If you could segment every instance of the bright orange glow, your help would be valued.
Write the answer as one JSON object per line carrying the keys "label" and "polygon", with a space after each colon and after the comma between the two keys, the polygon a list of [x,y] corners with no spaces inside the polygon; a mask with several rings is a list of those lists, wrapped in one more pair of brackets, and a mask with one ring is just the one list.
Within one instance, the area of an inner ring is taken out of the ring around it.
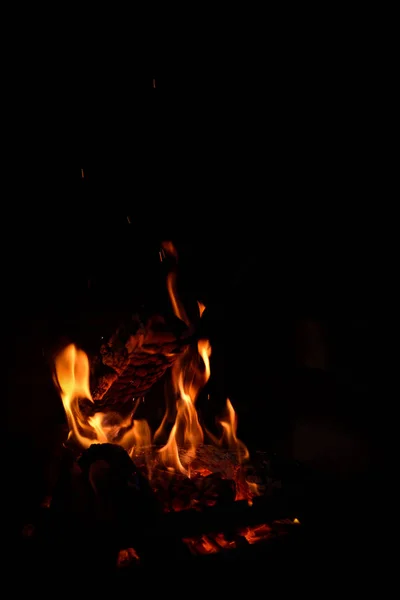
{"label": "bright orange glow", "polygon": [[227,399],[227,418],[219,421],[223,429],[223,438],[226,442],[229,448],[237,451],[238,455],[241,460],[247,460],[249,457],[249,453],[247,447],[238,439],[236,434],[237,430],[237,417],[232,405],[229,399]]}
{"label": "bright orange glow", "polygon": [[79,399],[87,399],[93,403],[89,387],[89,362],[86,353],[78,349],[72,344],[63,349],[56,358],[55,363],[55,381],[60,390],[62,400],[68,421],[69,429],[69,434],[68,439],[72,438],[83,448],[88,448],[92,443],[96,441],[96,431],[86,423],[80,410],[79,403]]}
{"label": "bright orange glow", "polygon": [[205,555],[217,553],[219,550],[218,546],[209,536],[203,535],[199,537],[198,536],[191,538],[183,538],[182,540],[190,550],[192,554],[197,555]]}
{"label": "bright orange glow", "polygon": [[146,421],[136,421],[132,419],[134,410],[125,418],[115,412],[102,413],[96,412],[87,418],[83,415],[78,402],[85,399],[94,405],[89,386],[89,361],[85,352],[79,349],[72,344],[64,348],[57,356],[55,360],[55,371],[54,380],[59,389],[69,425],[69,434],[68,439],[74,442],[84,449],[95,443],[114,443],[120,445],[131,452],[151,446],[151,434],[150,429]]}
{"label": "bright orange glow", "polygon": [[220,438],[218,438],[208,431],[206,432],[213,442],[213,443],[221,447],[226,446],[237,453],[239,462],[249,459],[249,452],[245,444],[238,439],[237,434],[237,416],[229,399],[227,399],[226,406],[226,414],[224,417],[217,420],[222,428],[222,434]]}
{"label": "bright orange glow", "polygon": [[[133,416],[137,406],[125,417],[114,411],[96,412],[96,403],[92,398],[89,386],[89,359],[85,352],[72,344],[68,345],[56,356],[54,380],[59,389],[69,426],[68,440],[80,449],[85,449],[94,443],[111,443],[119,445],[126,449],[132,459],[140,456],[141,463],[145,459],[150,480],[155,464],[155,455],[170,472],[178,472],[188,477],[210,475],[213,471],[208,469],[208,464],[201,461],[197,451],[204,440],[204,435],[197,411],[196,404],[199,394],[209,380],[211,373],[210,366],[211,346],[208,340],[202,339],[196,345],[192,345],[176,360],[171,369],[172,389],[172,398],[162,422],[153,439],[160,438],[173,416],[175,421],[164,446],[154,455],[152,448],[153,441],[149,425],[145,420],[134,420]],[[226,414],[219,421],[222,431],[219,439],[209,434],[217,446],[228,448],[236,453],[239,464],[234,467],[236,487],[236,499],[247,499],[258,494],[256,481],[245,481],[244,471],[239,465],[250,457],[247,448],[237,437],[237,418],[229,398],[226,405]]]}
{"label": "bright orange glow", "polygon": [[[195,403],[199,393],[210,377],[210,368],[209,357],[211,353],[211,347],[208,340],[199,340],[197,349],[190,347],[174,365],[172,369],[172,379],[176,397],[176,408],[177,412],[175,423],[171,431],[167,442],[164,447],[160,449],[160,457],[168,469],[181,472],[190,478],[190,465],[196,454],[196,449],[204,441],[204,434],[198,418]],[[199,355],[203,360],[204,367],[200,366]],[[159,435],[159,429],[155,435]]]}
{"label": "bright orange glow", "polygon": [[[81,450],[89,447],[94,443],[109,443],[121,445],[133,459],[140,454],[140,460],[145,459],[150,479],[154,465],[154,454],[151,450],[154,441],[167,442],[155,455],[171,472],[179,472],[188,477],[210,475],[213,471],[207,468],[212,466],[197,460],[197,464],[192,464],[198,449],[205,439],[196,408],[196,402],[200,392],[208,382],[211,374],[210,360],[211,346],[207,339],[199,339],[196,345],[191,343],[171,367],[172,391],[165,415],[153,438],[147,421],[132,419],[138,404],[125,417],[114,411],[99,412],[91,395],[89,383],[90,370],[88,357],[84,351],[71,344],[67,346],[56,355],[54,380],[60,392],[69,427],[68,440]],[[176,282],[177,274],[178,252],[171,241],[164,241],[161,246],[160,261],[169,258],[171,266],[167,278],[167,287],[174,314],[188,326],[189,333],[193,334],[194,330],[178,294]],[[228,398],[225,416],[219,421],[222,431],[220,438],[209,435],[218,446],[224,446],[236,452],[239,464],[250,456],[247,449],[237,436],[237,418],[231,402]],[[243,471],[236,464],[234,468],[238,498],[257,494],[251,483],[246,487]],[[198,306],[200,319],[206,307],[200,300]],[[171,430],[167,432],[167,425],[173,423]],[[149,353],[158,351],[147,349]]]}
{"label": "bright orange glow", "polygon": [[169,272],[167,278],[167,287],[173,309],[175,315],[187,325],[189,326],[190,323],[183,305],[180,300],[177,292],[176,277],[176,272]]}

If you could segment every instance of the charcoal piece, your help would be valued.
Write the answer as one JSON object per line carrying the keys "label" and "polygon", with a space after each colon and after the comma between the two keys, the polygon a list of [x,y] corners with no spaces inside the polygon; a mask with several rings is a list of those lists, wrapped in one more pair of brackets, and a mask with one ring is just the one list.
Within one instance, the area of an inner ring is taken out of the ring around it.
{"label": "charcoal piece", "polygon": [[113,522],[115,526],[128,527],[132,522],[136,530],[142,529],[150,521],[160,513],[160,508],[147,480],[136,467],[124,449],[119,446],[111,444],[94,444],[80,456],[79,464],[92,490],[93,506],[98,519],[107,522]]}

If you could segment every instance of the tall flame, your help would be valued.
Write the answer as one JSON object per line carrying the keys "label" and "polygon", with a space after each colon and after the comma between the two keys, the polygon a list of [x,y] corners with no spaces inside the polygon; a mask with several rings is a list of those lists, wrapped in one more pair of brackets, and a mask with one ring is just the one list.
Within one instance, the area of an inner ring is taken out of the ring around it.
{"label": "tall flame", "polygon": [[[172,372],[173,384],[177,395],[176,406],[177,413],[175,422],[166,444],[160,451],[160,456],[164,463],[169,469],[179,471],[184,474],[190,476],[190,463],[195,456],[197,447],[204,441],[204,435],[198,417],[195,405],[199,392],[207,382],[210,376],[210,365],[209,358],[211,354],[211,347],[208,340],[200,340],[196,350],[190,349],[175,363]],[[199,364],[199,355],[204,365],[202,370]],[[179,447],[183,450],[180,456]]]}
{"label": "tall flame", "polygon": [[229,399],[228,398],[226,404],[227,412],[227,416],[219,421],[223,429],[222,439],[222,443],[225,442],[228,446],[230,448],[237,451],[238,455],[241,460],[247,460],[249,457],[249,453],[247,447],[237,438],[237,416]]}
{"label": "tall flame", "polygon": [[206,307],[201,301],[197,301],[198,306],[199,310],[199,314],[200,318],[201,318],[206,308]]}
{"label": "tall flame", "polygon": [[71,343],[61,351],[55,358],[55,371],[54,380],[59,389],[69,425],[69,432],[68,439],[75,442],[83,449],[87,448],[94,443],[115,443],[130,451],[131,455],[137,451],[151,446],[151,434],[150,429],[146,421],[138,420],[133,420],[134,410],[125,418],[115,412],[102,413],[97,412],[86,418],[82,413],[79,402],[86,399],[94,405],[89,386],[89,361],[85,352]]}
{"label": "tall flame", "polygon": [[[191,325],[187,315],[184,307],[179,297],[177,290],[177,275],[176,270],[171,270],[167,276],[167,287],[170,299],[175,316],[182,320],[187,326]],[[177,262],[178,258],[178,254],[175,247],[171,241],[164,241],[162,244],[163,253],[168,255],[173,258]]]}
{"label": "tall flame", "polygon": [[89,362],[86,353],[81,350],[77,349],[75,345],[70,344],[57,355],[55,362],[55,381],[60,390],[61,397],[67,417],[69,428],[69,434],[68,439],[74,438],[82,448],[87,448],[95,441],[96,435],[95,430],[86,423],[79,406],[79,399],[87,399],[93,403],[89,387]]}

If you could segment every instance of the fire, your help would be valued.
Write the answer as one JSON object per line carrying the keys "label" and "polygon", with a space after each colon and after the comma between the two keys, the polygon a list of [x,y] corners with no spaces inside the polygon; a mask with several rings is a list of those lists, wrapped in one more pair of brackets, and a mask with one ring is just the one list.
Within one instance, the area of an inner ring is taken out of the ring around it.
{"label": "fire", "polygon": [[89,387],[89,361],[86,353],[78,349],[72,344],[66,347],[56,358],[55,365],[55,381],[60,390],[61,397],[67,417],[69,428],[69,434],[68,439],[74,438],[77,443],[83,448],[87,448],[96,441],[96,433],[94,429],[86,423],[80,409],[79,402],[80,399],[86,399],[93,403]]}
{"label": "fire", "polygon": [[198,306],[199,310],[199,314],[200,318],[201,318],[206,308],[206,307],[201,301],[197,301]]}
{"label": "fire", "polygon": [[200,355],[203,360],[205,367],[205,378],[207,382],[210,377],[211,373],[210,368],[210,362],[209,358],[211,355],[211,346],[208,340],[200,340],[198,343],[198,351]]}
{"label": "fire", "polygon": [[[179,471],[185,475],[190,476],[190,464],[196,454],[196,449],[204,441],[204,434],[198,418],[195,403],[199,393],[210,377],[210,365],[209,358],[211,354],[211,347],[208,340],[200,340],[196,350],[190,348],[175,364],[172,370],[172,377],[174,389],[176,396],[176,407],[177,413],[175,423],[170,433],[167,443],[160,451],[160,456],[165,465],[172,470]],[[199,356],[203,361],[203,371],[200,366]],[[179,453],[180,447],[184,452]]]}
{"label": "fire", "polygon": [[[67,418],[69,427],[68,440],[82,449],[87,449],[92,443],[115,443],[126,449],[132,458],[142,451],[151,450],[153,442],[161,437],[166,427],[171,410],[167,408],[163,421],[153,438],[147,420],[133,420],[134,409],[125,418],[115,412],[96,412],[89,385],[89,359],[85,352],[71,343],[59,353],[55,360],[55,371],[54,380],[59,389]],[[174,364],[171,370],[176,417],[166,443],[158,452],[159,457],[168,470],[178,472],[190,477],[191,473],[191,465],[196,455],[196,450],[204,442],[204,434],[196,408],[196,401],[200,392],[209,380],[211,373],[210,366],[211,346],[208,340],[199,340],[196,347],[190,347]],[[239,463],[250,457],[247,448],[237,437],[237,418],[229,398],[227,402],[226,415],[218,421],[223,429],[220,439],[207,432],[217,446],[225,446],[237,453]],[[86,401],[91,409],[92,414],[86,417],[81,404]],[[146,454],[146,461],[150,478],[153,466],[150,459]],[[212,472],[200,467],[199,474],[204,475]]]}
{"label": "fire", "polygon": [[[188,326],[190,325],[190,323],[184,307],[178,295],[177,288],[177,277],[176,270],[171,270],[167,276],[167,287],[174,314]],[[162,252],[164,256],[167,255],[174,258],[177,263],[178,258],[178,254],[176,249],[171,241],[166,241],[162,243]]]}
{"label": "fire", "polygon": [[[96,401],[92,399],[89,380],[90,376],[89,359],[85,352],[72,344],[65,347],[55,358],[55,370],[54,379],[60,393],[69,425],[68,440],[83,450],[95,443],[115,443],[126,449],[132,458],[142,451],[151,450],[153,444],[165,435],[166,444],[156,453],[156,458],[163,463],[168,470],[190,477],[194,469],[192,465],[197,450],[204,440],[204,434],[196,408],[196,402],[201,391],[207,383],[211,374],[210,362],[211,346],[208,340],[200,339],[196,345],[191,344],[174,363],[171,369],[172,393],[163,421],[153,437],[147,421],[133,419],[135,408],[124,417],[116,412],[101,412],[96,409]],[[219,440],[210,434],[211,439],[219,446],[225,446],[237,453],[239,463],[250,457],[247,448],[237,437],[237,419],[231,401],[227,399],[226,414],[219,422],[223,432]],[[167,286],[174,314],[180,319],[194,332],[184,307],[177,293],[176,276],[177,252],[172,242],[163,242],[160,254],[161,260],[169,256],[172,266],[167,276]],[[150,478],[155,461],[150,459],[151,452],[144,452]],[[204,476],[211,473],[205,465],[198,466],[197,475]],[[199,317],[203,315],[205,308],[204,304],[198,301]],[[175,420],[170,431],[166,431],[167,425],[175,415]]]}
{"label": "fire", "polygon": [[237,431],[237,416],[229,399],[227,399],[226,408],[227,406],[227,416],[219,421],[221,426],[223,427],[222,442],[226,442],[229,448],[237,451],[240,460],[247,460],[249,457],[249,453],[247,447],[238,438],[236,433]]}
{"label": "fire", "polygon": [[226,446],[237,453],[239,462],[249,459],[249,451],[243,442],[238,439],[237,434],[237,417],[233,407],[229,399],[226,400],[226,413],[224,417],[216,420],[222,428],[222,433],[220,437],[217,437],[207,430],[207,434],[215,445],[221,447]]}
{"label": "fire", "polygon": [[60,392],[69,427],[68,439],[84,450],[94,443],[115,443],[134,453],[134,452],[151,446],[151,433],[147,421],[133,420],[134,410],[125,418],[115,412],[102,413],[98,411],[86,418],[81,410],[80,401],[87,400],[95,409],[95,404],[92,398],[89,385],[89,359],[85,352],[71,343],[61,351],[55,358],[55,371],[54,380]]}

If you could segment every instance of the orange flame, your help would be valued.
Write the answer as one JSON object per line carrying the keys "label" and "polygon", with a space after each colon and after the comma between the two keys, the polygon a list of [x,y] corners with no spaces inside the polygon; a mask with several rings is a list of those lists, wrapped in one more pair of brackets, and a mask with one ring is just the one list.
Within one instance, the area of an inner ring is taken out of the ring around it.
{"label": "orange flame", "polygon": [[61,351],[55,358],[55,372],[54,379],[60,391],[69,426],[68,440],[74,441],[83,449],[87,448],[94,443],[116,443],[132,453],[151,446],[151,433],[147,421],[133,420],[134,410],[125,418],[114,412],[102,413],[98,412],[85,419],[78,402],[85,399],[94,405],[89,386],[89,361],[85,352],[70,344]]}
{"label": "orange flame", "polygon": [[229,399],[227,399],[227,418],[219,421],[223,429],[223,434],[222,439],[227,443],[228,447],[238,452],[238,456],[243,460],[247,460],[249,457],[249,453],[247,448],[244,443],[239,440],[236,435],[237,429],[237,417],[232,405]]}
{"label": "orange flame", "polygon": [[[175,364],[172,370],[172,376],[175,392],[177,396],[176,405],[177,413],[175,423],[171,431],[166,445],[159,450],[161,458],[168,469],[178,471],[190,477],[190,464],[195,456],[197,447],[204,441],[204,435],[198,417],[195,405],[196,400],[201,389],[207,382],[210,376],[210,365],[209,358],[211,354],[211,347],[208,340],[199,340],[197,350],[189,349]],[[204,371],[200,368],[198,359],[200,355],[204,364]],[[180,456],[179,447],[183,450]]]}
{"label": "orange flame", "polygon": [[[190,323],[184,307],[178,295],[176,282],[177,280],[177,275],[175,270],[173,270],[168,273],[167,278],[167,287],[173,310],[175,315],[181,320],[189,327]],[[175,247],[171,241],[164,241],[162,244],[163,253],[175,258],[177,263],[178,258],[178,254]]]}
{"label": "orange flame", "polygon": [[226,406],[226,417],[217,420],[222,427],[222,434],[220,438],[218,438],[209,431],[207,431],[207,434],[215,444],[221,447],[225,445],[230,449],[237,452],[239,462],[249,459],[249,451],[245,445],[237,436],[237,416],[229,399],[227,399]]}
{"label": "orange flame", "polygon": [[[55,360],[55,372],[54,379],[59,389],[69,425],[68,438],[84,450],[94,443],[115,443],[126,449],[132,458],[138,453],[152,447],[152,438],[149,426],[145,420],[133,420],[134,410],[125,418],[115,412],[97,412],[93,410],[91,415],[86,417],[83,413],[80,403],[85,400],[95,407],[89,388],[89,361],[85,352],[70,344],[59,353]],[[176,406],[176,416],[166,444],[160,449],[158,455],[169,470],[179,472],[189,477],[191,473],[191,464],[196,455],[196,450],[203,441],[204,436],[195,405],[199,394],[210,378],[210,366],[211,346],[208,340],[199,340],[196,347],[189,347],[186,351],[174,364],[171,371],[173,387],[173,401]],[[212,440],[219,446],[225,446],[237,452],[239,462],[250,457],[247,448],[237,437],[237,418],[229,398],[227,404],[226,415],[219,420],[222,430],[221,438],[217,438],[207,431]],[[160,436],[167,423],[170,410],[168,409],[160,427],[155,434],[154,440]],[[144,452],[150,479],[152,472],[152,465],[149,453]]]}
{"label": "orange flame", "polygon": [[74,438],[77,443],[84,448],[88,448],[92,443],[96,441],[96,431],[86,423],[80,410],[79,403],[79,399],[87,399],[93,403],[89,387],[89,362],[86,353],[81,350],[77,349],[75,345],[70,344],[56,357],[55,364],[55,381],[60,390],[62,400],[70,429],[68,439]]}
{"label": "orange flame", "polygon": [[201,318],[206,308],[206,307],[201,301],[197,301],[198,306],[199,310],[199,314],[200,318]]}

